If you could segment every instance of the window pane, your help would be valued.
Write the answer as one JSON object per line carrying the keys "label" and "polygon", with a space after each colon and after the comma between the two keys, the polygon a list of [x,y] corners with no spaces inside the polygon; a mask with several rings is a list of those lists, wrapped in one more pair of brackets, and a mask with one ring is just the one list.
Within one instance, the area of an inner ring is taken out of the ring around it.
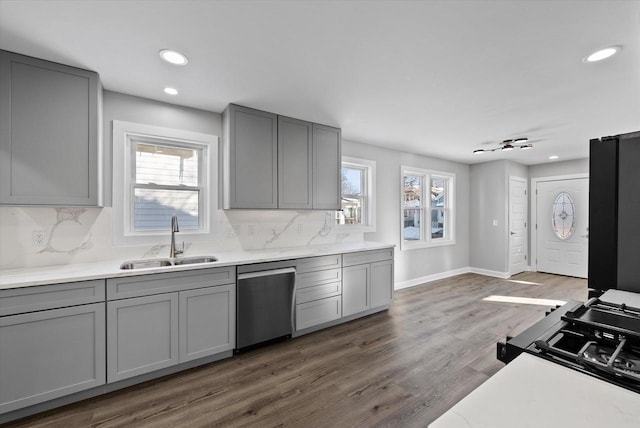
{"label": "window pane", "polygon": [[135,175],[136,183],[146,184],[198,186],[199,162],[201,150],[150,144],[136,143],[135,164]]}
{"label": "window pane", "polygon": [[197,191],[154,189],[142,189],[136,188],[134,195],[134,230],[140,231],[147,230],[170,230],[172,216],[177,214],[179,221],[179,225],[181,230],[199,229],[199,216],[198,212],[199,198],[199,192]]}
{"label": "window pane", "polygon": [[445,207],[445,191],[446,179],[440,178],[435,178],[431,180],[431,194],[432,206],[437,207]]}
{"label": "window pane", "polygon": [[442,238],[444,237],[445,221],[445,213],[443,209],[433,209],[431,213],[431,235],[432,239]]}
{"label": "window pane", "polygon": [[404,177],[403,198],[404,204],[404,208],[417,208],[422,206],[421,202],[422,186],[422,176],[417,176],[408,175]]}
{"label": "window pane", "polygon": [[339,224],[362,224],[362,215],[364,208],[363,198],[359,197],[343,196],[341,206],[342,210],[339,214]]}
{"label": "window pane", "polygon": [[420,240],[422,235],[421,232],[421,223],[422,209],[404,209],[403,228],[403,240]]}
{"label": "window pane", "polygon": [[342,167],[342,195],[363,195],[363,188],[364,170],[355,168],[346,167]]}

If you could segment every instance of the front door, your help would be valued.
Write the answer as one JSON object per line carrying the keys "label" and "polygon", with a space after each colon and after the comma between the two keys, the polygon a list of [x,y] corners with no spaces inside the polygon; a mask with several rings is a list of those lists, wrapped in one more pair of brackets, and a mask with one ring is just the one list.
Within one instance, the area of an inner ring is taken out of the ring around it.
{"label": "front door", "polygon": [[536,237],[537,241],[537,271],[586,278],[588,270],[588,205],[589,201],[588,186],[588,177],[562,180],[546,181],[539,181],[536,187],[537,209],[536,215],[537,219]]}

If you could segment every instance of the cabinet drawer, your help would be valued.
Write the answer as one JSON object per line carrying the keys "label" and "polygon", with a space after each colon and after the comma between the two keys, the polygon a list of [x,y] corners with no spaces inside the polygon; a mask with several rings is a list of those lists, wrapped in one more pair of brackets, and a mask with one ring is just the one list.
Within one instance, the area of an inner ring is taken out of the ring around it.
{"label": "cabinet drawer", "polygon": [[107,279],[107,300],[112,300],[171,292],[227,284],[231,284],[235,283],[235,266],[187,271],[153,274],[119,278]]}
{"label": "cabinet drawer", "polygon": [[93,280],[87,281],[10,289],[0,290],[0,316],[11,315],[31,312],[99,302],[105,301],[105,280]]}
{"label": "cabinet drawer", "polygon": [[296,305],[296,330],[300,330],[341,318],[341,296],[336,296]]}
{"label": "cabinet drawer", "polygon": [[326,270],[299,274],[297,274],[296,277],[297,286],[299,289],[313,286],[330,282],[338,282],[342,280],[342,269],[340,268]]}
{"label": "cabinet drawer", "polygon": [[337,255],[332,255],[299,259],[297,263],[297,272],[302,273],[315,271],[342,267],[342,254],[335,254]]}
{"label": "cabinet drawer", "polygon": [[389,248],[389,249],[366,251],[361,252],[349,253],[343,255],[343,265],[344,267],[387,260],[393,260],[393,248]]}
{"label": "cabinet drawer", "polygon": [[324,284],[303,288],[298,288],[296,294],[296,301],[298,304],[333,296],[341,295],[342,291],[342,282],[333,282],[331,283]]}

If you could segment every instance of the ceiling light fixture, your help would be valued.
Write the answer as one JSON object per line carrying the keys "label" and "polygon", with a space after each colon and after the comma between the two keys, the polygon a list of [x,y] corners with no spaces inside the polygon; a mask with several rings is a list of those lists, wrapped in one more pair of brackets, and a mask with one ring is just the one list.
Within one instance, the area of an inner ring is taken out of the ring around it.
{"label": "ceiling light fixture", "polygon": [[165,87],[164,90],[165,93],[171,95],[177,95],[178,93],[177,89],[169,87]]}
{"label": "ceiling light fixture", "polygon": [[168,49],[164,49],[159,52],[160,57],[165,61],[171,64],[182,66],[187,65],[188,61],[187,57],[181,53],[173,50]]}
{"label": "ceiling light fixture", "polygon": [[597,51],[583,58],[583,62],[590,63],[600,61],[609,58],[618,52],[623,48],[620,46],[612,46]]}
{"label": "ceiling light fixture", "polygon": [[528,142],[528,138],[524,137],[513,139],[509,139],[505,140],[499,144],[499,146],[492,149],[477,149],[472,152],[475,154],[482,154],[486,152],[503,151],[510,151],[516,149],[529,149],[534,148],[532,144]]}
{"label": "ceiling light fixture", "polygon": [[551,160],[555,160],[559,158],[560,157],[556,155],[552,155],[547,159]]}

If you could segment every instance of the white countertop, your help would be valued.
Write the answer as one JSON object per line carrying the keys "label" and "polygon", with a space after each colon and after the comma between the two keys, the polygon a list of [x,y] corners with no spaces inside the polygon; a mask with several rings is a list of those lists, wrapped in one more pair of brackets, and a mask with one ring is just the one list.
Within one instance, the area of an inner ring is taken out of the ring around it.
{"label": "white countertop", "polygon": [[601,427],[636,428],[640,427],[640,394],[617,386],[533,355],[523,353],[480,386],[430,425],[429,428],[574,428],[597,428]]}
{"label": "white countertop", "polygon": [[0,270],[0,289],[4,289],[97,279],[131,276],[145,274],[180,271],[256,263],[308,257],[381,249],[394,247],[394,245],[366,241],[326,245],[291,247],[277,249],[255,250],[209,254],[187,254],[183,257],[208,256],[214,256],[218,258],[218,262],[177,266],[125,270],[120,270],[120,265],[126,259],[120,259],[89,263],[83,263],[33,268]]}

